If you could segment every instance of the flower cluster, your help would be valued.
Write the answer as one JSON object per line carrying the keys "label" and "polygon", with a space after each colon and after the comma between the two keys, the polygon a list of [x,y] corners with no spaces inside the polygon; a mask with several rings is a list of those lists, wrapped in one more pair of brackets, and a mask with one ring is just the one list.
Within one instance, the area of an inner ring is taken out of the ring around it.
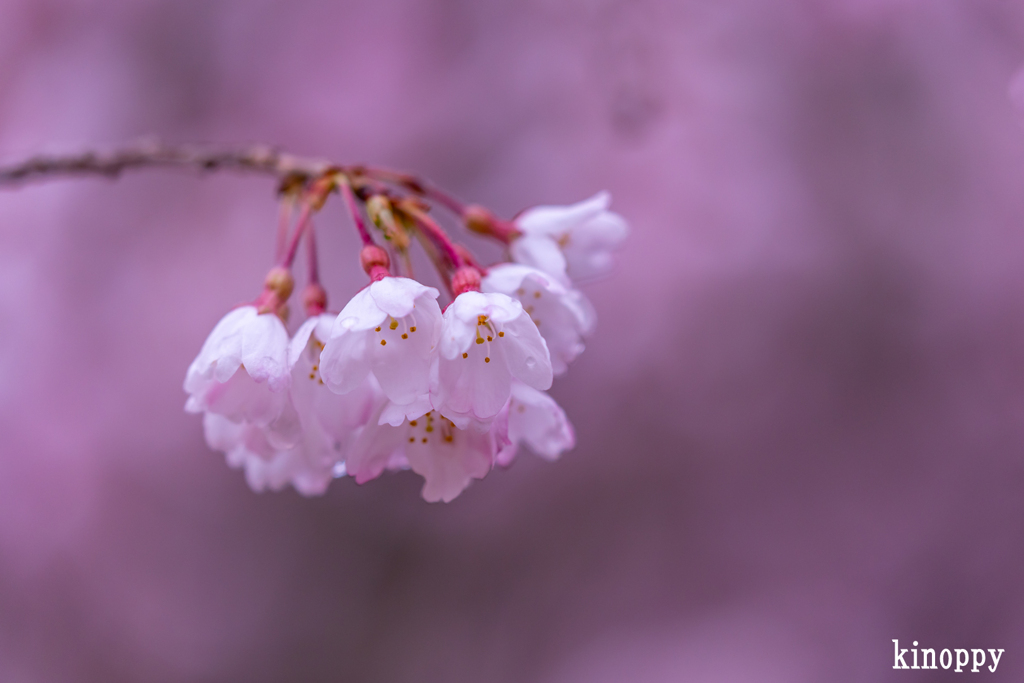
{"label": "flower cluster", "polygon": [[[569,207],[533,207],[507,223],[478,206],[466,207],[420,181],[394,173],[333,170],[312,181],[283,183],[278,263],[270,272],[258,299],[230,311],[215,327],[185,375],[186,411],[203,414],[207,444],[225,453],[230,466],[242,468],[253,490],[280,489],[289,483],[304,495],[322,494],[333,478],[349,475],[361,484],[388,471],[410,469],[424,478],[423,497],[429,501],[451,501],[474,479],[482,478],[496,465],[509,466],[522,444],[549,461],[575,445],[574,431],[562,409],[545,391],[580,353],[595,323],[593,308],[572,282],[602,274],[611,266],[611,252],[624,238],[628,229],[622,218],[608,210],[609,196],[604,193]],[[341,193],[364,244],[359,260],[371,281],[337,313],[326,313],[326,295],[318,280],[312,216],[335,190]],[[449,207],[468,228],[506,243],[509,261],[484,268],[431,217],[431,200]],[[286,323],[294,282],[290,268],[301,240],[309,246],[310,282],[301,296],[308,318],[290,335]],[[408,252],[414,237],[425,247],[449,296],[442,310],[439,290],[414,279]]]}

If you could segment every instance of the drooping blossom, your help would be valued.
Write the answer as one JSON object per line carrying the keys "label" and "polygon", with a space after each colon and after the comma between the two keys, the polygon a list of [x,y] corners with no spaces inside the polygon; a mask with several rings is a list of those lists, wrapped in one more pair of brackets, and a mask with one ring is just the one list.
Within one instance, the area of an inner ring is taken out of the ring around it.
{"label": "drooping blossom", "polygon": [[506,408],[489,421],[465,420],[463,429],[434,409],[395,426],[380,420],[371,420],[352,447],[347,464],[348,472],[360,484],[377,477],[384,471],[409,468],[424,478],[423,498],[429,502],[449,502],[459,495],[473,479],[481,479],[493,468],[499,454],[511,445],[508,436],[508,412]]}
{"label": "drooping blossom", "polygon": [[269,439],[267,428],[245,420],[233,421],[221,415],[207,413],[203,423],[207,442],[212,449],[224,452],[230,465],[244,469],[248,483],[254,491],[278,490],[290,483],[303,495],[321,495],[332,479],[345,473],[344,461],[353,440],[383,398],[372,376],[366,375],[358,387],[342,396],[327,389],[319,374],[320,355],[325,344],[320,340],[328,335],[336,316],[324,314],[307,319],[291,340],[288,351],[291,382],[288,392],[291,410],[285,410],[280,420],[295,419],[291,429],[299,435],[294,444],[282,448]]}
{"label": "drooping blossom", "polygon": [[565,373],[569,365],[584,349],[583,338],[592,333],[596,320],[593,308],[584,295],[577,290],[564,286],[553,277],[535,268],[518,264],[500,264],[490,268],[481,281],[481,291],[502,293],[519,301],[536,326],[546,342],[550,355],[553,372],[556,376]]}
{"label": "drooping blossom", "polygon": [[207,444],[211,449],[223,452],[229,465],[234,468],[243,469],[249,486],[255,492],[270,490],[278,491],[290,484],[303,495],[310,496],[323,494],[334,477],[344,473],[344,464],[329,466],[321,462],[305,457],[307,453],[304,449],[297,447],[282,450],[276,449],[267,441],[265,430],[245,422],[237,423],[215,413],[205,413],[204,418],[204,433]]}
{"label": "drooping blossom", "polygon": [[243,306],[233,310],[220,320],[208,337],[198,355],[187,370],[184,387],[189,396],[185,407],[188,412],[218,414],[235,423],[247,423],[267,430],[267,437],[277,446],[288,447],[299,439],[298,421],[287,392],[292,381],[288,360],[288,334],[280,318],[273,313],[259,313],[255,306]]}
{"label": "drooping blossom", "polygon": [[501,451],[497,463],[506,466],[515,458],[517,445],[524,444],[533,452],[546,460],[552,461],[558,459],[562,453],[573,448],[575,444],[575,432],[564,411],[548,394],[517,381],[513,381],[508,409],[508,436],[511,446]]}
{"label": "drooping blossom", "polygon": [[486,421],[495,417],[508,402],[513,377],[537,389],[546,389],[551,386],[553,373],[547,345],[534,323],[519,302],[504,294],[467,291],[458,295],[445,311],[439,345],[437,376],[430,395],[433,407],[461,428],[466,428],[472,420]]}
{"label": "drooping blossom", "polygon": [[372,374],[386,397],[397,406],[413,406],[409,410],[414,412],[424,405],[428,394],[431,363],[434,356],[442,321],[441,311],[436,301],[439,291],[408,278],[388,276],[372,283],[354,296],[336,318],[320,358],[320,374],[330,391],[341,394],[348,393],[360,385],[368,374]]}
{"label": "drooping blossom", "polygon": [[611,198],[607,192],[601,192],[588,199],[569,206],[537,206],[526,210],[514,220],[514,226],[520,234],[511,240],[510,249],[513,260],[548,273],[565,283],[571,280],[584,280],[606,274],[613,264],[612,252],[628,235],[628,225],[620,215],[608,210]]}
{"label": "drooping blossom", "polygon": [[[284,178],[277,258],[255,303],[234,310],[218,323],[186,374],[187,410],[204,414],[204,431],[209,447],[224,452],[231,466],[244,469],[249,486],[258,491],[292,486],[305,495],[323,494],[332,479],[347,473],[361,484],[388,471],[411,469],[424,478],[423,497],[429,501],[450,501],[497,464],[510,465],[520,445],[551,461],[575,444],[574,431],[564,412],[545,391],[584,349],[584,340],[593,330],[596,315],[586,298],[574,288],[573,281],[600,275],[611,265],[611,252],[629,231],[623,218],[610,211],[607,192],[570,206],[537,206],[510,222],[499,219],[485,207],[465,204],[409,175],[371,168],[330,166],[317,175]],[[328,295],[320,283],[313,215],[320,210],[334,189],[339,191],[362,243],[358,262],[371,281],[336,316],[324,314]],[[493,266],[484,278],[478,259],[464,246],[454,242],[428,212],[438,202],[459,215],[468,229],[506,244],[515,262]],[[391,256],[399,255],[398,272],[412,273],[407,235],[415,232],[453,299],[442,314],[436,289],[392,273]],[[294,285],[291,269],[300,244],[307,245],[309,279],[301,297],[307,319],[290,341],[283,324]],[[374,229],[382,231],[388,249],[375,240]]]}

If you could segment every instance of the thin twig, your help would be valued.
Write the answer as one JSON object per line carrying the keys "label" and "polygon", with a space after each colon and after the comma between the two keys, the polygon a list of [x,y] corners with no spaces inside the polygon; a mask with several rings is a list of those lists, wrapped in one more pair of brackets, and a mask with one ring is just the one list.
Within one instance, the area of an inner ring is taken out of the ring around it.
{"label": "thin twig", "polygon": [[104,152],[92,151],[67,155],[37,155],[15,164],[0,165],[0,188],[31,180],[63,175],[95,175],[117,178],[124,170],[153,167],[188,167],[203,171],[226,170],[248,171],[270,175],[282,180],[294,178],[303,182],[317,177],[335,166],[323,160],[293,156],[264,145],[256,145],[235,149],[217,149],[192,146],[167,145],[159,143],[148,143]]}

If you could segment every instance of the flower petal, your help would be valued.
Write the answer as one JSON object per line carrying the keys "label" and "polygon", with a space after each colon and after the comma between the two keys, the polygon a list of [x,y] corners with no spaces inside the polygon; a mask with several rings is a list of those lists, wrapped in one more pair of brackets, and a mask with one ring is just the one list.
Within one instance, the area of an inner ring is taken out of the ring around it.
{"label": "flower petal", "polygon": [[552,236],[556,236],[570,231],[578,225],[590,220],[607,209],[611,201],[610,193],[602,191],[589,198],[571,205],[563,206],[537,206],[526,210],[515,219],[516,226],[525,233],[533,235],[542,234]]}
{"label": "flower petal", "polygon": [[575,443],[575,436],[573,428],[561,407],[546,393],[536,390],[520,382],[514,382],[512,388],[512,397],[510,401],[508,423],[508,436],[515,443],[525,442],[533,452],[547,460],[556,460],[561,453],[574,447]]}
{"label": "flower petal", "polygon": [[510,252],[513,260],[517,262],[543,271],[564,282],[568,282],[566,258],[555,240],[542,234],[537,236],[526,234],[513,239],[510,245]]}
{"label": "flower petal", "polygon": [[505,334],[502,346],[509,373],[514,377],[537,389],[546,390],[552,385],[553,374],[550,356],[546,343],[530,317],[525,312],[515,320],[506,323],[503,327]]}
{"label": "flower petal", "polygon": [[418,302],[422,307],[428,300],[436,300],[439,295],[438,289],[428,287],[410,278],[398,277],[385,277],[369,286],[368,290],[376,305],[388,315],[397,318],[405,317],[411,313]]}
{"label": "flower petal", "polygon": [[249,374],[256,382],[267,382],[272,391],[281,391],[290,384],[291,376],[288,364],[288,346],[289,342],[287,332],[281,320],[276,315],[268,313],[255,316],[242,329],[242,363]]}
{"label": "flower petal", "polygon": [[333,329],[332,336],[326,343],[320,357],[320,374],[326,385],[333,392],[343,394],[352,391],[363,381],[370,369],[366,359],[366,349],[370,331],[352,330],[336,323]]}

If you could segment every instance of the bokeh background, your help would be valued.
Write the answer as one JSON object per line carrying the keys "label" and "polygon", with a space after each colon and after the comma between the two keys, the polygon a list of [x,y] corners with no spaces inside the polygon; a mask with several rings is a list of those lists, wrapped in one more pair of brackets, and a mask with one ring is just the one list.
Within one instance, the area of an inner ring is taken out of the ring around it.
{"label": "bokeh background", "polygon": [[[271,143],[297,153],[409,169],[506,216],[535,203],[570,203],[605,188],[634,229],[613,276],[587,287],[601,320],[587,351],[553,389],[577,427],[579,447],[554,465],[529,456],[475,484],[451,505],[426,505],[410,472],[362,485],[338,480],[324,498],[254,493],[203,443],[200,420],[183,412],[183,371],[220,315],[256,294],[272,256],[276,209],[272,182],[265,178],[152,171],[110,180],[69,180],[0,191],[0,682],[279,681],[569,683],[941,681],[957,673],[892,670],[892,638],[938,648],[1006,648],[994,681],[1020,681],[1024,671],[1024,130],[1012,99],[1024,95],[1024,5],[1006,0],[626,0],[412,1],[3,0],[0,4],[0,161],[159,136],[169,141]],[[319,220],[327,284],[337,307],[361,285],[353,233],[335,204]]]}

